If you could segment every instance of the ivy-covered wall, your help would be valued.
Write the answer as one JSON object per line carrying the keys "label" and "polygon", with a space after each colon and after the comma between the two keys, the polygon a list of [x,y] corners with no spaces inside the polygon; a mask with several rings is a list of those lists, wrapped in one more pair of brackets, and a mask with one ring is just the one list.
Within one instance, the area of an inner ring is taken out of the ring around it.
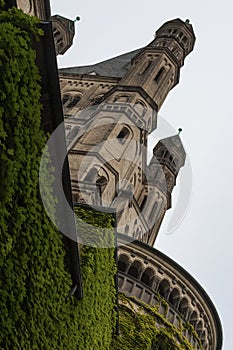
{"label": "ivy-covered wall", "polygon": [[[84,293],[84,299],[79,301],[69,294],[72,283],[65,261],[65,252],[62,236],[51,223],[45,212],[40,198],[38,184],[38,175],[41,153],[48,138],[41,126],[40,77],[35,63],[36,53],[32,47],[33,41],[41,35],[37,27],[37,20],[22,13],[24,12],[14,9],[0,12],[0,172],[1,191],[0,196],[0,302],[1,316],[0,349],[8,350],[17,349],[48,349],[91,350],[97,349],[108,350],[115,328],[115,270],[114,249],[97,249],[90,247],[85,247],[81,250]],[[48,199],[56,212],[55,200],[50,195],[49,189],[54,178],[49,173],[44,179],[48,192]],[[93,220],[93,213],[84,212],[78,214],[86,220]],[[106,225],[111,225],[112,217],[106,214],[104,220]],[[95,222],[103,221],[103,216],[99,219],[95,212]]]}
{"label": "ivy-covered wall", "polygon": [[[81,246],[81,254],[84,297],[78,304],[78,309],[80,320],[80,328],[87,331],[79,333],[79,345],[78,349],[111,349],[110,345],[113,337],[116,332],[116,290],[115,281],[117,269],[115,261],[114,234],[113,224],[114,218],[111,214],[104,213],[93,210],[80,207],[76,207],[75,211],[78,217],[77,225],[79,237],[86,240],[88,235],[89,240],[91,239],[93,246],[87,245]],[[107,240],[108,246],[110,242],[111,248],[102,248]],[[85,223],[89,224],[88,231]]]}
{"label": "ivy-covered wall", "polygon": [[[111,350],[133,350],[194,350],[194,348],[183,334],[185,328],[182,322],[177,327],[167,321],[164,315],[160,314],[157,306],[149,305],[140,301],[133,297],[128,297],[122,293],[119,296],[119,323],[120,335],[113,340]],[[200,341],[197,335],[191,325],[186,324],[185,327],[191,331],[195,337],[200,349],[202,349]],[[166,302],[164,299],[163,301],[164,305]]]}

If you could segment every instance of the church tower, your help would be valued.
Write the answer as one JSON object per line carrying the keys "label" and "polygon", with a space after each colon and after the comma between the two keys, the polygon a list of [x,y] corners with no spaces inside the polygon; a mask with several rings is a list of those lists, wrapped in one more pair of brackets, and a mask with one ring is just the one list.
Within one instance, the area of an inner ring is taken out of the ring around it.
{"label": "church tower", "polygon": [[[164,24],[156,33],[155,39],[144,48],[89,67],[77,67],[60,70],[60,75],[66,124],[67,138],[74,200],[91,205],[106,206],[117,210],[117,230],[131,237],[153,245],[166,210],[170,208],[171,193],[180,168],[184,163],[185,153],[179,153],[176,144],[182,148],[181,142],[178,136],[160,142],[154,151],[154,156],[148,168],[147,163],[147,136],[157,128],[157,114],[168,93],[179,81],[180,70],[185,58],[193,49],[195,38],[191,25],[179,19],[175,19]],[[157,153],[166,150],[170,154],[163,159]],[[117,75],[114,71],[114,67],[118,67]],[[169,156],[174,158],[169,164]],[[161,166],[157,159],[162,161]],[[159,186],[159,181],[164,184]],[[172,161],[175,165],[171,166]]]}
{"label": "church tower", "polygon": [[125,85],[139,86],[150,96],[157,106],[157,110],[159,110],[169,92],[179,81],[180,69],[184,62],[185,57],[193,50],[195,39],[194,33],[192,27],[187,19],[185,23],[179,19],[175,19],[164,24],[156,33],[155,39],[135,56],[132,61],[132,66],[123,78],[121,83]]}

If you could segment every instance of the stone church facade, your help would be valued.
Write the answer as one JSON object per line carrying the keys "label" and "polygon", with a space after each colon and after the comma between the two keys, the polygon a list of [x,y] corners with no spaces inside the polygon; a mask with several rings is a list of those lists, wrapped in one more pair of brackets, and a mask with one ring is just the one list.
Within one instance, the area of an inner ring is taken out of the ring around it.
{"label": "stone church facade", "polygon": [[169,92],[179,81],[180,69],[183,65],[185,56],[193,49],[195,38],[192,27],[189,23],[177,19],[164,24],[156,33],[156,37],[150,44],[143,48],[93,66],[62,69],[60,71],[60,80],[63,102],[69,153],[69,159],[74,198],[74,201],[117,208],[117,221],[118,231],[149,244],[153,245],[165,213],[171,206],[171,193],[176,182],[176,178],[185,161],[185,153],[179,135],[174,135],[162,140],[154,147],[152,160],[147,166],[147,143],[148,135],[156,129],[158,111]]}

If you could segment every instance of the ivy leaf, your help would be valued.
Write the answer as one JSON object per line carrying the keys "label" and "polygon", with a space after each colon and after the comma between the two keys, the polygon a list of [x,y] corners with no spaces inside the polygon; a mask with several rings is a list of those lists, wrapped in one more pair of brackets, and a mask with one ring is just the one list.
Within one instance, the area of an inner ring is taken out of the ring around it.
{"label": "ivy leaf", "polygon": [[14,154],[14,150],[12,149],[8,149],[7,151],[8,155],[13,156]]}

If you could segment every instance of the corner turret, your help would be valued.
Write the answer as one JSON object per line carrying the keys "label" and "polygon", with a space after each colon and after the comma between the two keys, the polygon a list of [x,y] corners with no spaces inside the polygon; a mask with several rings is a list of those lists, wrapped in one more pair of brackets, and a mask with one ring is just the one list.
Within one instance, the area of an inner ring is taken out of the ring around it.
{"label": "corner turret", "polygon": [[[51,17],[53,29],[53,33],[54,37],[56,54],[57,55],[61,54],[62,55],[72,46],[75,33],[75,21],[71,20],[68,19],[59,15],[55,15]],[[76,20],[79,20],[79,17],[77,17]]]}
{"label": "corner turret", "polygon": [[195,37],[194,32],[192,26],[189,21],[190,20],[183,21],[180,19],[176,19],[169,21],[162,25],[156,32],[156,36],[155,40],[151,44],[151,46],[154,46],[167,49],[170,55],[172,55],[181,67],[184,63],[184,58],[193,50],[195,41]]}
{"label": "corner turret", "polygon": [[169,92],[179,81],[180,69],[184,63],[185,58],[193,49],[195,41],[195,36],[191,24],[190,24],[179,19],[175,19],[164,23],[156,32],[156,37],[151,43],[141,50],[132,59],[130,68],[119,84],[125,86],[140,86],[144,91],[154,102],[159,110]]}
{"label": "corner turret", "polygon": [[179,134],[160,140],[153,150],[153,156],[150,163],[149,168],[149,178],[151,183],[155,182],[166,195],[167,196],[168,204],[167,209],[171,208],[171,194],[174,187],[176,183],[176,179],[178,174],[181,167],[184,166],[186,155],[185,151],[180,138]]}

